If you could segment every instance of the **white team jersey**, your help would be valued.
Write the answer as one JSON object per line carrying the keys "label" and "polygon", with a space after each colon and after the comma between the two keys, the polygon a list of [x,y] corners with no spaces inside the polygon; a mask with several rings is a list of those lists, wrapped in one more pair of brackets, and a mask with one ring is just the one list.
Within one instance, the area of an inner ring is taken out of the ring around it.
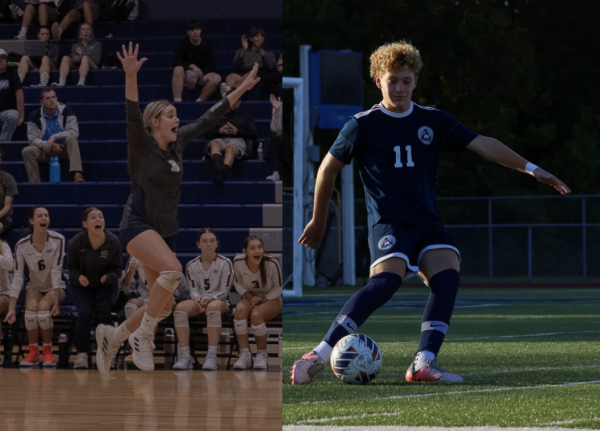
{"label": "white team jersey", "polygon": [[[127,263],[126,268],[121,277],[119,284],[122,290],[127,294],[133,292],[137,292],[141,301],[147,302],[149,298],[149,290],[146,279],[144,270],[143,265],[139,260],[132,256],[130,256]],[[128,286],[123,285],[123,282],[125,275],[128,271],[131,264],[135,264],[139,265],[137,272],[138,272],[138,282],[137,287],[132,274],[130,281],[130,285]]]}
{"label": "white team jersey", "polygon": [[264,255],[266,274],[266,284],[263,283],[260,270],[254,273],[247,267],[245,255],[240,255],[234,259],[235,283],[235,287],[239,294],[243,296],[246,291],[249,291],[256,296],[263,297],[270,300],[280,298],[282,294],[282,277],[279,262],[274,258],[268,255]]}
{"label": "white team jersey", "polygon": [[233,276],[233,266],[230,260],[219,254],[217,254],[209,269],[205,271],[202,264],[202,257],[201,255],[186,264],[186,275],[190,289],[190,295],[192,299],[212,297],[219,300],[226,301],[228,298]]}
{"label": "white team jersey", "polygon": [[0,295],[9,295],[10,291],[10,287],[8,273],[12,270],[14,266],[14,262],[11,250],[9,244],[1,240],[0,265]]}
{"label": "white team jersey", "polygon": [[17,243],[15,247],[15,259],[16,263],[10,291],[10,297],[18,297],[22,286],[24,277],[23,272],[26,264],[29,269],[29,275],[30,279],[27,285],[27,289],[32,288],[42,292],[47,292],[53,289],[60,288],[65,289],[65,284],[62,278],[62,270],[63,260],[65,253],[65,240],[64,236],[53,231],[48,231],[46,242],[42,251],[38,252],[32,244],[31,233]]}

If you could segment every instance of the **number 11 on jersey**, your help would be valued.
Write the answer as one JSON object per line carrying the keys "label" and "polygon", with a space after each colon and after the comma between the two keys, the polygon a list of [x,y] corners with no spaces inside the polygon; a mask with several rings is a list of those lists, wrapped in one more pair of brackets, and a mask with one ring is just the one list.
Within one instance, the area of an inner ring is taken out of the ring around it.
{"label": "number 11 on jersey", "polygon": [[[401,160],[401,147],[397,145],[394,149],[396,157],[396,161],[394,167],[397,168],[402,168],[403,164]],[[412,159],[411,146],[406,146],[407,160],[406,166],[409,167],[414,167],[414,163]]]}

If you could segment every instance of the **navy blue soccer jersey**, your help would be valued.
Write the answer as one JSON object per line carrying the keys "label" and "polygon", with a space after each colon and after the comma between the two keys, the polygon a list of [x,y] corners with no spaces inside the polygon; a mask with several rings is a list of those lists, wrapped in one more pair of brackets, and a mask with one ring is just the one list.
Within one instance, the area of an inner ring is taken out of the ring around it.
{"label": "navy blue soccer jersey", "polygon": [[421,106],[411,102],[411,107],[405,113],[394,113],[377,104],[369,110],[355,115],[345,124],[329,152],[335,157],[348,165],[355,156],[357,161],[361,178],[364,185],[370,228],[382,219],[417,224],[425,222],[439,223],[439,219],[434,188],[439,155],[442,150],[461,150],[479,135],[465,127],[455,118],[440,110]]}

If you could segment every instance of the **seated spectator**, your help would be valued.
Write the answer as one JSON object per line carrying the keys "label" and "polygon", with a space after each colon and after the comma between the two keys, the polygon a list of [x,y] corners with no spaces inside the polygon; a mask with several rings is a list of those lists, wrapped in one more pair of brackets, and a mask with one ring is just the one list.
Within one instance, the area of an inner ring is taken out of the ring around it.
{"label": "seated spectator", "polygon": [[15,68],[7,67],[7,53],[2,49],[0,49],[0,121],[3,125],[0,134],[0,141],[10,141],[16,129],[24,120],[24,98],[21,81]]}
{"label": "seated spectator", "polygon": [[105,220],[101,211],[94,207],[85,209],[82,216],[83,231],[77,234],[68,242],[67,253],[68,253],[70,289],[78,314],[74,335],[77,354],[74,369],[88,369],[88,349],[91,324],[94,316],[96,324],[110,324],[110,306],[115,293],[113,288],[121,274],[122,249],[118,237],[110,232],[105,231]]}
{"label": "seated spectator", "polygon": [[233,267],[230,260],[216,252],[218,245],[218,239],[212,228],[204,228],[199,231],[197,245],[201,252],[199,256],[188,263],[186,267],[186,275],[190,289],[191,299],[180,302],[175,306],[174,321],[179,347],[178,362],[174,364],[173,369],[185,370],[193,369],[189,346],[190,342],[189,318],[202,314],[207,314],[208,351],[202,370],[218,370],[217,353],[221,330],[221,315],[230,312],[228,299],[233,273]]}
{"label": "seated spectator", "polygon": [[201,37],[202,30],[200,21],[196,20],[190,20],[186,23],[188,38],[183,39],[176,49],[173,62],[174,71],[172,81],[172,85],[173,97],[175,102],[181,102],[182,94],[184,86],[187,86],[188,90],[194,90],[197,84],[203,87],[202,92],[196,101],[206,101],[212,96],[218,87],[222,77],[215,72],[214,47],[206,40]]}
{"label": "seated spectator", "polygon": [[21,58],[18,70],[19,77],[22,83],[30,69],[39,69],[40,77],[40,81],[39,86],[47,86],[49,78],[50,71],[56,69],[56,65],[58,65],[59,53],[59,47],[50,41],[50,30],[46,27],[41,27],[38,34],[38,39],[47,43],[44,57],[35,56],[31,57],[25,55]]}
{"label": "seated spectator", "polygon": [[276,70],[270,71],[264,74],[262,78],[262,82],[265,87],[269,93],[274,94],[278,97],[281,97],[282,93],[282,53],[277,61]]}
{"label": "seated spectator", "polygon": [[271,165],[272,164],[274,168],[273,173],[265,179],[269,180],[276,181],[281,181],[279,173],[282,162],[281,157],[282,135],[282,107],[281,98],[276,98],[274,94],[270,94],[270,100],[273,107],[271,126],[271,141],[269,149]]}
{"label": "seated spectator", "polygon": [[[14,262],[10,247],[7,242],[0,238],[0,316],[5,315],[9,309],[9,293],[10,295],[9,271],[13,271]],[[2,333],[2,318],[0,318],[0,336]],[[3,355],[0,355],[0,366],[2,366],[3,359]]]}
{"label": "seated spectator", "polygon": [[64,56],[61,61],[59,77],[59,82],[51,85],[66,86],[66,80],[70,70],[74,69],[78,69],[80,77],[77,86],[84,86],[86,78],[90,70],[96,70],[101,62],[102,50],[101,44],[93,38],[93,31],[91,25],[87,23],[82,23],[79,27],[79,42],[72,45],[71,56]]}
{"label": "seated spectator", "polygon": [[[12,222],[13,204],[13,196],[18,195],[18,190],[16,182],[13,176],[9,173],[0,170],[0,235],[2,235],[6,230],[10,228]],[[3,152],[0,147],[0,164],[2,161]]]}
{"label": "seated spectator", "polygon": [[74,8],[67,13],[60,23],[56,22],[51,27],[54,41],[60,41],[62,33],[73,23],[81,23],[82,21],[88,24],[92,28],[94,21],[98,18],[100,10],[99,4],[99,0],[76,0],[75,3]]}
{"label": "seated spectator", "polygon": [[[212,165],[213,183],[220,184],[223,178],[234,163],[235,158],[240,158],[246,153],[247,147],[247,140],[252,140],[256,139],[256,128],[254,119],[250,114],[239,111],[241,100],[238,100],[221,119],[213,129],[209,129],[205,135],[208,143],[205,151],[212,157]],[[230,94],[231,90],[226,94]]]}
{"label": "seated spectator", "polygon": [[13,39],[22,40],[26,40],[26,34],[29,26],[35,18],[38,20],[40,27],[49,28],[50,23],[57,21],[58,15],[57,9],[59,0],[25,0],[26,5],[25,8],[22,21],[22,26],[18,35]]}
{"label": "seated spectator", "polygon": [[62,269],[65,250],[65,240],[61,234],[48,230],[50,219],[47,209],[42,206],[34,206],[30,213],[27,236],[18,242],[15,247],[15,258],[16,262],[10,291],[9,310],[4,321],[12,325],[16,320],[16,304],[22,287],[24,283],[24,268],[26,264],[30,272],[26,288],[25,313],[24,317],[29,343],[29,353],[20,363],[20,367],[31,367],[39,365],[39,356],[38,339],[40,330],[43,342],[43,367],[56,367],[56,362],[52,354],[53,321],[52,316],[60,315],[60,302],[65,298],[65,284],[62,278]]}
{"label": "seated spectator", "polygon": [[[227,76],[225,81],[221,86],[221,93],[226,93],[232,88],[238,87],[243,81],[256,62],[259,66],[258,76],[261,77],[266,73],[274,69],[276,64],[276,59],[274,53],[269,51],[265,51],[263,47],[265,40],[265,31],[260,28],[254,27],[250,30],[248,38],[244,35],[242,37],[242,48],[237,50],[233,61],[232,72]],[[251,45],[249,47],[249,39]]]}
{"label": "seated spectator", "polygon": [[249,350],[247,321],[249,317],[256,342],[257,350],[254,366],[254,370],[262,370],[267,368],[268,357],[267,352],[267,330],[265,322],[274,318],[282,312],[282,277],[280,267],[277,260],[264,253],[264,245],[262,239],[255,236],[248,236],[245,241],[243,252],[245,256],[234,258],[235,286],[236,290],[243,298],[236,307],[234,319],[234,327],[240,351],[239,359],[234,365],[233,369],[249,369],[252,365],[251,354]]}
{"label": "seated spectator", "polygon": [[51,157],[57,157],[70,160],[70,170],[74,175],[74,182],[83,182],[82,167],[77,138],[79,134],[77,119],[73,110],[64,104],[58,102],[55,91],[50,88],[43,88],[40,95],[42,107],[32,112],[28,122],[28,136],[29,146],[25,147],[22,152],[29,183],[40,183],[40,178],[38,162],[48,163]]}

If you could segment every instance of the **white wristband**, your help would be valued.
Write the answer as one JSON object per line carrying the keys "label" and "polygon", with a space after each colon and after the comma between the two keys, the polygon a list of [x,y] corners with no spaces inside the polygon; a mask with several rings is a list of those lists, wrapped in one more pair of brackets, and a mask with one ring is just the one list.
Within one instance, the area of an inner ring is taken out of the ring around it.
{"label": "white wristband", "polygon": [[525,167],[525,172],[533,176],[534,176],[534,171],[539,167],[535,165],[529,162],[528,162]]}

